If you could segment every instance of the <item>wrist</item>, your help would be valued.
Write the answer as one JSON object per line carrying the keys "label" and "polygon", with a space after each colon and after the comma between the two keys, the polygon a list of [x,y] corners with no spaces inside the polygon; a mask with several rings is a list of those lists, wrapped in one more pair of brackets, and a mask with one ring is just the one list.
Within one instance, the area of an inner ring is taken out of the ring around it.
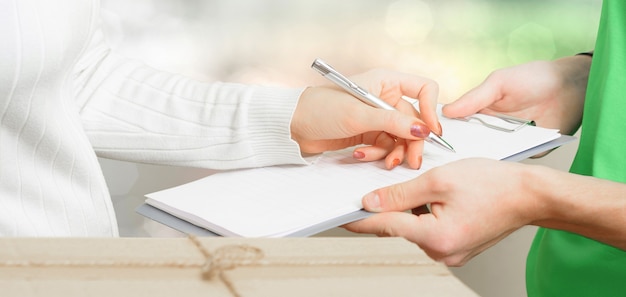
{"label": "wrist", "polygon": [[553,175],[555,170],[544,166],[536,165],[524,165],[522,171],[522,179],[524,182],[524,186],[527,190],[527,195],[524,195],[523,199],[527,199],[528,206],[526,209],[527,218],[526,216],[527,224],[532,225],[543,226],[546,221],[552,220],[555,216],[553,212],[554,200],[555,199],[554,192],[555,187],[550,182],[558,179]]}
{"label": "wrist", "polygon": [[536,206],[532,222],[530,224],[542,227],[564,230],[570,230],[571,225],[576,219],[585,216],[580,213],[587,211],[580,208],[581,204],[578,203],[577,198],[582,191],[583,183],[577,180],[571,180],[576,176],[569,173],[543,166],[533,166],[531,175],[532,191],[531,195]]}

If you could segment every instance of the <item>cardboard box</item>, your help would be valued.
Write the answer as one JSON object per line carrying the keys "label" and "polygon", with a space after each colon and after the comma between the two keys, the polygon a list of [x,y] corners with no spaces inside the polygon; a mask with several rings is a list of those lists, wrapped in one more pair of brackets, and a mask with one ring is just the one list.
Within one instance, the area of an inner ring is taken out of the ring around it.
{"label": "cardboard box", "polygon": [[66,238],[0,238],[0,296],[152,296],[371,296],[449,296],[460,297],[477,295],[451,274],[447,267],[430,259],[415,245],[401,238],[282,238],[278,239],[210,238],[112,238],[108,239]]}

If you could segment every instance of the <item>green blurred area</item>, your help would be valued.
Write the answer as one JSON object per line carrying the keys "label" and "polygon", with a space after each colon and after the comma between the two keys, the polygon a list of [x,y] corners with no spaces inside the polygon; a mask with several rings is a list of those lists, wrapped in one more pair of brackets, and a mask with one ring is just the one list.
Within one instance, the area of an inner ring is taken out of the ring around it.
{"label": "green blurred area", "polygon": [[[398,51],[419,60],[424,59],[430,61],[421,63],[422,68],[416,65],[404,69],[427,76],[434,76],[443,86],[443,101],[453,100],[459,95],[482,81],[487,74],[496,69],[535,60],[549,60],[593,49],[600,12],[601,1],[579,0],[570,1],[554,0],[531,0],[523,1],[503,0],[481,1],[408,1],[397,1],[405,3],[406,9],[399,16],[415,13],[422,16],[420,27],[432,26],[422,40],[415,40],[411,43],[407,38],[406,43],[399,45]],[[402,63],[397,63],[396,67],[403,68]],[[416,18],[415,22],[419,23],[421,18]]]}

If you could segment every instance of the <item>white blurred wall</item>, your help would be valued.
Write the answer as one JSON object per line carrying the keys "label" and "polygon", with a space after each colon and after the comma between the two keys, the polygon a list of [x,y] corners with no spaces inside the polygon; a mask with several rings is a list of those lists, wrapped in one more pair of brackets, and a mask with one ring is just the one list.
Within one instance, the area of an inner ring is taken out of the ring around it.
{"label": "white blurred wall", "polygon": [[[430,77],[438,81],[441,89],[440,99],[442,103],[450,102],[483,80],[492,70],[536,59],[550,59],[592,49],[599,16],[601,0],[531,0],[527,1],[481,0],[418,1],[414,0],[387,1],[377,0],[258,1],[194,0],[102,0],[107,35],[114,48],[130,57],[138,58],[159,69],[181,73],[199,79],[290,86],[304,86],[326,82],[308,67],[315,57],[321,57],[349,74],[375,67],[383,67]],[[177,236],[181,234],[136,215],[133,209],[142,202],[144,194],[191,181],[210,174],[210,170],[137,164],[112,160],[99,159],[116,205],[122,236]],[[525,227],[461,268],[452,268],[453,272],[482,296],[525,296],[524,281],[525,258],[535,227]],[[577,144],[568,144],[542,159],[523,161],[567,170],[575,152]],[[341,229],[333,229],[320,236],[355,236]]]}

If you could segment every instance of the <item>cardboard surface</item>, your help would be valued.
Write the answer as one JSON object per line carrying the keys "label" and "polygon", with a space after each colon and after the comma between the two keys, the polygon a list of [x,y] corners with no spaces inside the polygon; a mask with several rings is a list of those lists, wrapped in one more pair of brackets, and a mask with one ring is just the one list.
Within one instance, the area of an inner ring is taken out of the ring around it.
{"label": "cardboard surface", "polygon": [[3,296],[381,296],[478,296],[461,282],[443,265],[432,260],[413,244],[400,238],[290,238],[268,239],[221,238],[145,238],[88,239],[2,238],[0,242],[0,286]]}

